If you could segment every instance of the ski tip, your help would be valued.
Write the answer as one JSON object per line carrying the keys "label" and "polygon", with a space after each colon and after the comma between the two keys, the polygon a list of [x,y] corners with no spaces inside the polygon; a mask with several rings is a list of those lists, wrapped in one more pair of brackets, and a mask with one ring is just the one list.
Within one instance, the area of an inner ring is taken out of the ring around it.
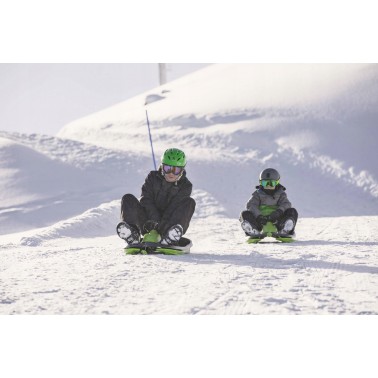
{"label": "ski tip", "polygon": [[284,243],[290,243],[295,242],[295,239],[294,238],[282,237],[277,237],[276,240],[278,240]]}
{"label": "ski tip", "polygon": [[297,240],[291,237],[283,237],[273,236],[265,235],[264,237],[256,238],[257,237],[253,238],[251,237],[246,240],[247,243],[250,244],[265,243],[266,243],[265,238],[266,237],[271,240],[284,243],[291,243],[296,241]]}
{"label": "ski tip", "polygon": [[182,250],[166,248],[157,248],[155,252],[154,253],[162,254],[167,255],[179,255],[188,254],[189,252],[182,251]]}
{"label": "ski tip", "polygon": [[154,255],[158,254],[165,255],[180,255],[189,254],[190,252],[189,250],[185,250],[170,248],[160,248],[162,247],[148,248],[144,249],[139,247],[135,248],[136,247],[125,247],[124,251],[126,255],[139,255],[137,254],[146,255]]}
{"label": "ski tip", "polygon": [[149,253],[147,251],[140,248],[133,248],[128,247],[124,248],[125,255],[132,255],[141,254],[145,255]]}
{"label": "ski tip", "polygon": [[251,237],[249,238],[245,241],[249,244],[256,244],[260,242],[263,238],[253,238]]}

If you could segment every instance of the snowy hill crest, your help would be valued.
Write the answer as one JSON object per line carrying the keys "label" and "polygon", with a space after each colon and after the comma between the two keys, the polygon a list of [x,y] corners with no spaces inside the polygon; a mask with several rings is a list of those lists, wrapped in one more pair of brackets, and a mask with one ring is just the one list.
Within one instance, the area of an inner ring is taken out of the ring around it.
{"label": "snowy hill crest", "polygon": [[[117,199],[128,191],[138,195],[145,176],[152,166],[145,114],[145,109],[149,112],[153,140],[157,159],[166,148],[176,146],[187,152],[188,161],[187,171],[195,189],[207,193],[222,209],[223,215],[237,218],[257,183],[258,173],[267,166],[275,167],[281,172],[282,182],[288,189],[289,197],[303,216],[374,215],[378,210],[378,168],[375,143],[378,138],[378,65],[213,65],[147,93],[71,123],[62,129],[58,138],[45,136],[0,132],[1,180],[0,222],[3,234],[30,228],[48,226],[60,220],[79,215],[86,210]],[[165,98],[145,105],[146,98],[163,90]],[[206,201],[196,210],[204,214],[213,212]],[[309,204],[309,198],[320,198],[316,207]]]}

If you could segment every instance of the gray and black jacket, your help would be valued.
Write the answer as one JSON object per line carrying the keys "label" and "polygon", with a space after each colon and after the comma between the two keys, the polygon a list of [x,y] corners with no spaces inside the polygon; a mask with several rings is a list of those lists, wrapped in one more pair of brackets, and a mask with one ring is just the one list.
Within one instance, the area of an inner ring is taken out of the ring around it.
{"label": "gray and black jacket", "polygon": [[276,209],[280,209],[284,212],[292,207],[291,202],[289,201],[285,192],[286,188],[280,184],[279,184],[273,194],[269,194],[264,191],[262,186],[256,186],[257,191],[253,192],[252,197],[248,201],[246,206],[247,210],[251,212],[257,218],[261,213],[261,207],[269,206]]}

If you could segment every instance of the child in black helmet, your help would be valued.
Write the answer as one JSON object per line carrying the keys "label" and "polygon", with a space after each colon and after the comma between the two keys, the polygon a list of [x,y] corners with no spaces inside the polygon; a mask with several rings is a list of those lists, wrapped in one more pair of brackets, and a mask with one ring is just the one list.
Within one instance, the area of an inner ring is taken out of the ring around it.
{"label": "child in black helmet", "polygon": [[267,222],[271,222],[276,225],[279,236],[288,237],[294,237],[294,231],[298,216],[297,210],[293,208],[285,192],[286,188],[280,184],[280,175],[276,169],[268,168],[261,171],[259,179],[260,185],[255,187],[257,190],[253,193],[246,206],[246,210],[241,212],[240,218],[241,226],[245,233],[252,238],[259,238],[261,232],[263,227]]}

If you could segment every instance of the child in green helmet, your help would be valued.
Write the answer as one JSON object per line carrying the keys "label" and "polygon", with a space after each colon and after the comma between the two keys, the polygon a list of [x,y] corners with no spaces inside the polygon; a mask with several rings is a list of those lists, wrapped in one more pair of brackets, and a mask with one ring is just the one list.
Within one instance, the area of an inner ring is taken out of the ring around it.
{"label": "child in green helmet", "polygon": [[123,196],[121,206],[121,217],[122,221],[117,226],[117,232],[120,237],[126,241],[128,245],[139,243],[141,236],[150,233],[154,230],[158,232],[158,237],[156,241],[163,245],[170,246],[179,245],[180,240],[187,230],[191,219],[195,209],[195,200],[191,197],[192,189],[192,185],[186,176],[186,157],[184,152],[176,148],[170,148],[165,151],[161,159],[161,165],[157,171],[151,171],[148,175],[142,188],[142,194],[139,200],[133,194],[127,194]]}

